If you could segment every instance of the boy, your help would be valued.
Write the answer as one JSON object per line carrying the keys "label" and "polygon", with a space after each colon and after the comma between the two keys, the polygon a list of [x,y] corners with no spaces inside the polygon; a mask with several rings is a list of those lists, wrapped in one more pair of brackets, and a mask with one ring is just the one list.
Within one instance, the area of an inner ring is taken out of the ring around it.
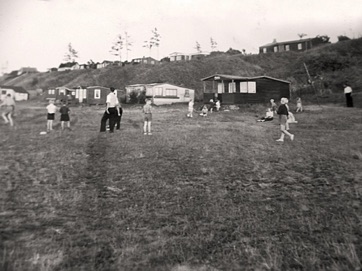
{"label": "boy", "polygon": [[151,129],[152,113],[153,110],[151,104],[151,99],[146,99],[146,105],[143,106],[144,120],[144,135],[152,135]]}
{"label": "boy", "polygon": [[61,125],[61,129],[64,130],[64,123],[67,122],[67,127],[70,131],[70,120],[69,115],[70,109],[66,106],[66,102],[63,102],[62,106],[59,111],[61,115],[60,117]]}
{"label": "boy", "polygon": [[57,108],[54,104],[54,100],[49,100],[49,105],[46,107],[47,111],[47,132],[49,132],[53,130],[53,122],[55,115],[56,110],[57,112]]}
{"label": "boy", "polygon": [[288,132],[287,120],[288,118],[289,112],[287,104],[288,104],[288,99],[283,97],[282,99],[281,97],[281,103],[277,111],[278,116],[279,114],[279,118],[281,133],[281,137],[277,140],[276,141],[281,142],[285,141],[284,140],[285,135],[288,135],[293,142],[294,138],[294,135]]}
{"label": "boy", "polygon": [[266,113],[265,117],[260,118],[262,119],[256,120],[259,122],[272,121],[273,119],[273,114],[274,116],[272,109],[270,108],[268,108],[266,112]]}
{"label": "boy", "polygon": [[8,93],[4,100],[0,105],[0,107],[4,107],[0,110],[2,111],[2,116],[6,124],[9,123],[11,127],[12,126],[14,125],[12,117],[12,115],[15,109],[15,102],[10,93]]}

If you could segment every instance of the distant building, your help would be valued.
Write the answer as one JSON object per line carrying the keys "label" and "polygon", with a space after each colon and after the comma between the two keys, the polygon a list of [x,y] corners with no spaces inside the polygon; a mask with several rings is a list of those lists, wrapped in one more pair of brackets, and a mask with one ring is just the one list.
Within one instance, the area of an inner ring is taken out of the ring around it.
{"label": "distant building", "polygon": [[290,41],[278,42],[275,39],[273,42],[259,47],[259,52],[260,54],[267,53],[273,53],[289,51],[305,51],[313,48],[322,44],[324,44],[327,42],[324,42],[318,37],[314,38],[311,38],[295,40]]}
{"label": "distant building", "polygon": [[147,98],[152,98],[154,104],[158,105],[167,104],[188,102],[192,99],[194,99],[195,91],[192,89],[187,88],[166,83],[153,83],[149,84],[138,84],[130,85],[126,86],[127,101],[129,101],[130,93],[134,92],[138,94],[144,92]]}
{"label": "distant building", "polygon": [[131,63],[134,64],[145,64],[154,65],[159,63],[159,61],[151,57],[141,57],[143,58],[138,58],[132,59]]}
{"label": "distant building", "polygon": [[19,69],[17,75],[27,74],[32,73],[38,73],[37,69],[32,67],[21,67],[23,68]]}
{"label": "distant building", "polygon": [[59,66],[58,71],[62,71],[73,70],[79,69],[79,64],[76,62],[68,62],[66,63],[61,63]]}
{"label": "distant building", "polygon": [[101,63],[97,63],[97,69],[104,68],[114,63],[111,61],[105,60]]}
{"label": "distant building", "polygon": [[0,100],[4,100],[5,97],[9,94],[13,97],[15,101],[19,101],[28,100],[29,98],[29,94],[23,87],[11,86],[0,86]]}
{"label": "distant building", "polygon": [[173,52],[175,53],[171,53],[169,56],[171,62],[180,61],[188,61],[196,59],[200,59],[210,54],[207,52],[202,52],[192,53],[186,54],[178,52]]}

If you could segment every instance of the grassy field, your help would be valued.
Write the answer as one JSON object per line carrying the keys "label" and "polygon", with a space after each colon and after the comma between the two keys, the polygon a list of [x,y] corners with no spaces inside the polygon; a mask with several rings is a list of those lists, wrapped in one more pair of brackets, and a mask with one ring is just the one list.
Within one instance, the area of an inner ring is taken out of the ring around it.
{"label": "grassy field", "polygon": [[257,124],[256,119],[264,114],[264,107],[258,106],[214,113],[205,118],[196,115],[193,119],[186,119],[187,105],[158,107],[154,115],[152,136],[143,136],[140,108],[136,106],[124,108],[121,132],[112,134],[98,133],[102,109],[93,107],[72,108],[72,131],[60,131],[58,121],[52,134],[38,135],[46,126],[45,104],[19,104],[13,130],[1,122],[0,191],[0,270],[170,270],[174,271],[239,270],[361,270],[362,242],[362,140],[362,112],[360,108],[351,109],[333,105],[307,105],[305,112],[295,115],[299,124],[291,124],[291,130],[295,135],[295,141],[275,142],[279,135],[278,121]]}

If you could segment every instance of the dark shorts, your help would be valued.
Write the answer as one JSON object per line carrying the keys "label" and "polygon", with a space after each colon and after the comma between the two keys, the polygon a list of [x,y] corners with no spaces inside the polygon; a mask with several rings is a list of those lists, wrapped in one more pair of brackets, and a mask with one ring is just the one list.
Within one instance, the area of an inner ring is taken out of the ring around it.
{"label": "dark shorts", "polygon": [[61,114],[60,121],[69,121],[70,119],[68,114]]}
{"label": "dark shorts", "polygon": [[145,113],[144,116],[144,121],[152,121],[152,113]]}
{"label": "dark shorts", "polygon": [[55,113],[49,114],[48,112],[47,117],[47,119],[50,120],[54,120],[55,118]]}

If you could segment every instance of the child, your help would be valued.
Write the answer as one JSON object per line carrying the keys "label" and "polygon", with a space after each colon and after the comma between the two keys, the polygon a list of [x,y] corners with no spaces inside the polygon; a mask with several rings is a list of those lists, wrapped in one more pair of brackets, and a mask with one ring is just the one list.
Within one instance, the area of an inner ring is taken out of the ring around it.
{"label": "child", "polygon": [[296,100],[297,104],[296,112],[303,112],[303,108],[301,99],[299,96]]}
{"label": "child", "polygon": [[215,107],[216,107],[216,111],[219,111],[221,106],[221,104],[219,100],[216,100]]}
{"label": "child", "polygon": [[281,98],[281,104],[278,109],[277,112],[277,113],[279,116],[280,125],[281,131],[281,137],[277,140],[275,141],[281,142],[285,141],[284,140],[285,135],[288,135],[293,142],[294,138],[294,135],[288,132],[287,129],[287,121],[289,113],[287,105],[288,101],[288,99],[286,98]]}
{"label": "child", "polygon": [[53,122],[55,115],[56,110],[57,112],[57,108],[54,104],[54,100],[49,100],[49,104],[46,108],[48,113],[47,116],[47,132],[49,132],[53,130]]}
{"label": "child", "polygon": [[14,125],[12,117],[13,114],[15,109],[15,102],[10,93],[8,93],[4,100],[0,105],[1,108],[2,106],[1,112],[2,110],[2,116],[6,124],[9,123],[11,127],[12,126]]}
{"label": "child", "polygon": [[187,117],[193,118],[191,117],[193,117],[193,113],[194,107],[193,109],[194,103],[193,99],[190,99],[188,106],[188,112]]}
{"label": "child", "polygon": [[61,115],[60,117],[61,125],[61,129],[64,130],[64,125],[66,121],[67,123],[67,127],[70,131],[70,120],[69,115],[70,109],[66,106],[66,102],[64,102],[63,101],[62,106],[59,111]]}
{"label": "child", "polygon": [[207,116],[208,108],[206,104],[204,105],[202,106],[204,107],[202,107],[200,116],[206,117]]}
{"label": "child", "polygon": [[270,107],[273,113],[277,113],[277,106],[275,102],[274,103],[274,99],[270,99],[270,102],[271,106]]}
{"label": "child", "polygon": [[273,120],[273,112],[271,108],[268,108],[266,112],[266,113],[265,117],[260,118],[262,119],[257,120],[258,122],[262,122],[269,121]]}
{"label": "child", "polygon": [[[287,123],[298,123],[298,121],[296,121],[296,120],[293,113],[289,111],[288,114],[289,112],[288,116]],[[288,126],[288,128],[287,131],[289,128]]]}
{"label": "child", "polygon": [[143,106],[144,120],[144,135],[152,135],[151,130],[152,112],[151,99],[146,99],[146,105]]}

